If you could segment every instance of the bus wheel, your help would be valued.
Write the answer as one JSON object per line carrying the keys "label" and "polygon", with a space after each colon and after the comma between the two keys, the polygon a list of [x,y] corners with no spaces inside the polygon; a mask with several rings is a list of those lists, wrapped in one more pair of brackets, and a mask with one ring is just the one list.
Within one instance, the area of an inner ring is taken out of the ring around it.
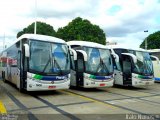
{"label": "bus wheel", "polygon": [[5,74],[6,73],[2,71],[2,79],[4,83],[6,83]]}

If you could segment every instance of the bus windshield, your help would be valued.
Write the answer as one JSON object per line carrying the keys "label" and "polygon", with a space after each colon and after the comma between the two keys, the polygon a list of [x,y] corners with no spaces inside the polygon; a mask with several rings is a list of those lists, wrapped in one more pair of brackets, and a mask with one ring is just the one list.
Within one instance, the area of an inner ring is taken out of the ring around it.
{"label": "bus windshield", "polygon": [[149,53],[145,52],[137,51],[135,51],[135,54],[137,58],[137,62],[134,66],[133,72],[143,75],[153,75],[153,68],[151,59]]}
{"label": "bus windshield", "polygon": [[59,43],[44,42],[40,41],[32,40],[30,42],[30,54],[29,67],[30,71],[38,72],[39,73],[49,75],[62,75],[69,74],[70,70],[70,62],[68,49],[67,45]]}
{"label": "bus windshield", "polygon": [[86,72],[96,75],[103,75],[101,76],[109,75],[113,73],[113,67],[111,58],[110,51],[106,49],[97,48],[87,47],[83,47],[84,51],[86,51],[86,52],[88,56],[88,60],[86,62]]}

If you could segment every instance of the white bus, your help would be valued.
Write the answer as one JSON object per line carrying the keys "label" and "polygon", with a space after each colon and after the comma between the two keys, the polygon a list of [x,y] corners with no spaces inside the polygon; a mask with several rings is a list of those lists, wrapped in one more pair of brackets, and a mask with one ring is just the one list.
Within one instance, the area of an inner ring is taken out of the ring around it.
{"label": "white bus", "polygon": [[70,57],[68,47],[65,41],[62,40],[54,37],[42,35],[29,34],[25,34],[23,35],[17,39],[17,41],[1,53],[0,60],[1,64],[0,62],[1,67],[0,67],[2,78],[5,81],[9,81],[17,86],[17,88],[21,91],[25,90],[30,91],[51,90],[60,89],[68,89],[70,85]]}
{"label": "white bus", "polygon": [[114,84],[126,86],[132,86],[136,87],[141,86],[150,85],[154,84],[153,67],[151,59],[149,53],[143,50],[134,50],[117,47],[113,48],[111,48],[112,53],[116,54],[115,58],[113,62],[114,64],[115,82]]}
{"label": "white bus", "polygon": [[109,49],[106,48],[106,46],[96,43],[83,41],[69,41],[71,42],[67,42],[67,43],[71,49],[72,53],[71,51],[71,86],[89,88],[108,87],[113,86],[114,79],[113,76],[113,67],[111,55]]}
{"label": "white bus", "polygon": [[153,65],[154,71],[155,82],[160,82],[160,49],[154,49],[150,50],[147,50],[150,52]]}

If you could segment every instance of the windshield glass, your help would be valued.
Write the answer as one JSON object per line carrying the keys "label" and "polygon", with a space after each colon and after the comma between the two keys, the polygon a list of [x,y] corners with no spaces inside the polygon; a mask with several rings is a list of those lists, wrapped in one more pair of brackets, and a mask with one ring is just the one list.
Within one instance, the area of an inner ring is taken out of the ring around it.
{"label": "windshield glass", "polygon": [[109,50],[105,49],[98,48],[84,47],[83,46],[84,52],[85,50],[88,56],[88,60],[86,62],[86,72],[96,75],[103,75],[103,76],[112,74],[113,72],[113,67],[111,57]]}
{"label": "windshield glass", "polygon": [[134,52],[137,58],[137,62],[134,67],[133,72],[144,75],[152,75],[153,74],[153,70],[152,61],[151,61],[149,53],[145,52],[136,51]]}
{"label": "windshield glass", "polygon": [[52,43],[39,41],[33,40],[30,43],[30,53],[29,68],[32,72],[33,71],[44,74],[51,75],[61,75],[68,74],[70,71],[70,62],[68,49],[67,45],[58,43]]}

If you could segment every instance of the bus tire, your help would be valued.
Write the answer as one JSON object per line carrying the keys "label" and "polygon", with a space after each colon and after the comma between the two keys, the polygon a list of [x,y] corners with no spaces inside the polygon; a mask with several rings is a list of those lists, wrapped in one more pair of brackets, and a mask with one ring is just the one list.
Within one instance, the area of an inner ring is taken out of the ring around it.
{"label": "bus tire", "polygon": [[69,89],[75,89],[77,87],[75,86],[70,86]]}
{"label": "bus tire", "polygon": [[6,83],[5,74],[4,70],[3,72],[2,70],[2,79],[4,83]]}

